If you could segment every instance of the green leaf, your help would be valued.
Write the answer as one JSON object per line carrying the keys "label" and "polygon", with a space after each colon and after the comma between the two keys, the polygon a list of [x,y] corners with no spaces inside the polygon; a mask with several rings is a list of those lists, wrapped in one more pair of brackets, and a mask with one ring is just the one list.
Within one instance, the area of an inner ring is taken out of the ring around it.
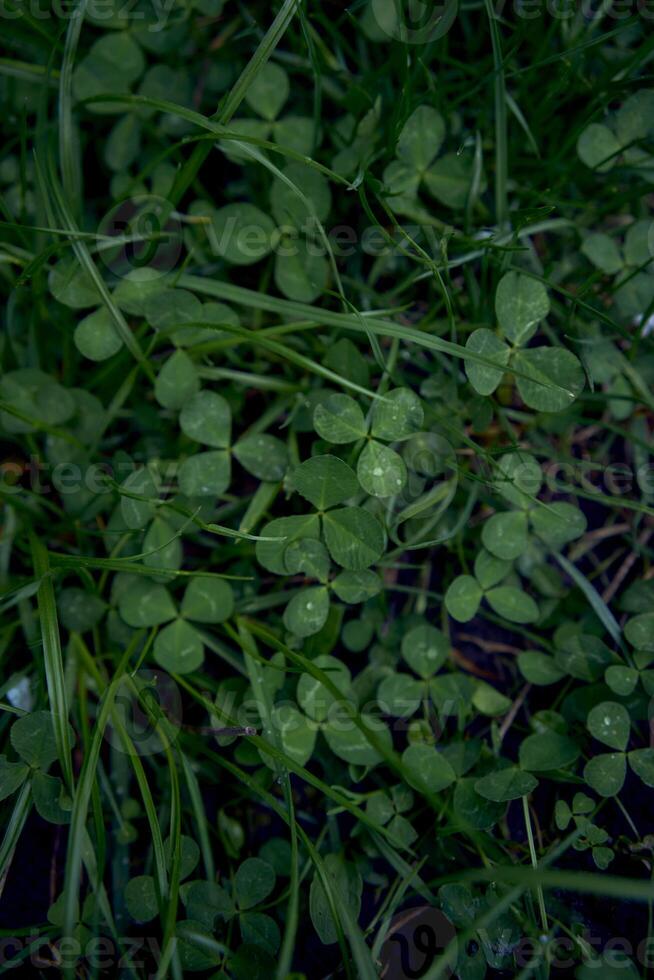
{"label": "green leaf", "polygon": [[336,505],[356,495],[359,489],[359,485],[355,473],[345,462],[333,455],[321,455],[311,457],[293,470],[291,477],[293,488],[320,511]]}
{"label": "green leaf", "polygon": [[318,404],[314,411],[313,421],[315,430],[323,439],[334,444],[347,444],[365,436],[367,428],[362,410],[355,400],[347,395],[336,393],[330,395],[327,400]]}
{"label": "green leaf", "polygon": [[587,523],[584,513],[577,507],[564,501],[556,501],[540,507],[534,508],[531,513],[531,522],[534,531],[552,551],[560,550],[564,545],[581,536],[586,531]]}
{"label": "green leaf", "polygon": [[230,618],[234,609],[234,595],[229,582],[218,579],[211,579],[204,577],[192,578],[185,591],[181,606],[181,616],[199,623],[220,623]]}
{"label": "green leaf", "polygon": [[23,716],[13,723],[10,732],[10,740],[13,747],[21,758],[28,766],[45,770],[57,759],[57,747],[54,735],[53,715],[48,711],[36,711]]}
{"label": "green leaf", "polygon": [[482,590],[474,577],[467,575],[457,577],[449,586],[445,595],[444,600],[447,611],[455,620],[462,623],[467,622],[476,616],[483,594]]}
{"label": "green leaf", "polygon": [[195,395],[184,405],[180,414],[180,426],[182,430],[189,438],[212,447],[223,449],[229,447],[231,439],[231,411],[228,403],[221,395],[204,389]]}
{"label": "green leaf", "polygon": [[516,452],[504,454],[498,461],[494,479],[494,486],[498,493],[511,504],[522,509],[527,509],[531,507],[541,488],[543,480],[543,473],[537,460],[529,453],[520,450]]}
{"label": "green leaf", "polygon": [[419,681],[406,674],[393,671],[382,680],[377,691],[377,696],[382,712],[397,717],[409,717],[414,714],[425,697],[425,686]]}
{"label": "green leaf", "polygon": [[324,585],[303,590],[289,601],[284,613],[284,623],[287,629],[299,637],[306,637],[317,633],[324,625],[327,619],[330,603],[328,590]]}
{"label": "green leaf", "polygon": [[[180,880],[187,878],[194,870],[199,862],[200,852],[200,848],[194,839],[186,835],[182,834],[180,838]],[[164,849],[167,861],[172,862],[173,840],[169,836],[164,843]]]}
{"label": "green leaf", "polygon": [[307,577],[316,579],[322,583],[326,582],[329,574],[330,562],[329,556],[324,546],[320,541],[311,539],[300,539],[289,544],[284,553],[284,559],[287,572],[293,575],[304,573]]}
{"label": "green leaf", "polygon": [[[383,757],[371,744],[365,735],[354,723],[344,707],[335,705],[323,727],[323,732],[330,749],[339,758],[351,764],[361,766],[372,766],[382,761]],[[386,751],[390,751],[392,746],[391,732],[383,721],[371,715],[363,715],[361,720],[372,736],[376,737]]]}
{"label": "green leaf", "polygon": [[160,405],[165,408],[179,410],[199,392],[200,383],[193,362],[183,351],[177,350],[166,362],[158,374],[154,389],[155,396]]}
{"label": "green leaf", "polygon": [[425,172],[424,177],[425,184],[430,194],[446,206],[457,209],[465,207],[472,183],[473,171],[473,161],[471,156],[454,153],[447,153],[439,159]]}
{"label": "green leaf", "polygon": [[427,679],[433,676],[447,660],[450,646],[444,634],[438,629],[429,624],[425,623],[412,628],[402,639],[402,656],[416,674],[422,678]]}
{"label": "green leaf", "polygon": [[179,537],[175,535],[174,529],[168,522],[157,516],[152,522],[145,536],[143,543],[143,551],[153,551],[142,559],[147,567],[167,569],[179,569],[182,564],[182,545]]}
{"label": "green leaf", "polygon": [[360,507],[347,507],[332,511],[324,515],[322,522],[327,547],[334,561],[348,570],[355,571],[364,569],[380,559],[384,550],[384,532],[378,520],[368,511]]}
{"label": "green leaf", "polygon": [[373,404],[371,429],[372,435],[379,439],[390,441],[395,441],[403,439],[421,430],[424,422],[424,411],[419,397],[410,388],[395,388],[383,394],[383,400],[379,399]]}
{"label": "green leaf", "polygon": [[623,261],[620,251],[613,238],[602,232],[596,232],[588,235],[582,242],[581,250],[596,268],[608,275],[614,275],[622,269]]}
{"label": "green leaf", "polygon": [[560,680],[566,674],[558,666],[553,658],[539,651],[532,650],[523,652],[518,655],[518,665],[522,674],[528,682],[540,686],[547,686]]}
{"label": "green leaf", "polygon": [[212,221],[213,234],[212,243],[215,252],[231,264],[246,266],[256,263],[269,254],[273,246],[274,236],[276,232],[273,220],[251,203],[233,203],[221,208],[213,214]]}
{"label": "green leaf", "polygon": [[270,864],[260,858],[253,857],[247,859],[238,867],[234,879],[234,896],[239,909],[247,910],[263,902],[271,893],[275,887],[276,877],[274,870]]}
{"label": "green leaf", "polygon": [[507,577],[512,568],[512,562],[498,558],[483,548],[477,555],[475,559],[474,568],[475,577],[482,589],[489,589],[500,582]]}
{"label": "green leaf", "polygon": [[229,453],[223,450],[212,450],[187,457],[178,469],[178,481],[181,492],[188,497],[201,496],[217,497],[222,495],[229,486],[231,478],[231,461]]}
{"label": "green leaf", "polygon": [[618,139],[621,146],[625,146],[635,141],[640,141],[652,135],[652,114],[654,110],[654,96],[651,89],[641,89],[628,97],[616,113],[616,122]]}
{"label": "green leaf", "polygon": [[477,780],[474,784],[475,791],[486,799],[496,802],[507,802],[529,794],[537,787],[538,781],[533,775],[515,767],[511,767],[495,771]]}
{"label": "green leaf", "polygon": [[480,327],[471,333],[466,342],[466,349],[478,354],[500,366],[496,368],[476,361],[466,359],[464,363],[469,382],[479,395],[492,395],[503,377],[509,363],[510,349],[499,337],[486,327]]}
{"label": "green leaf", "polygon": [[303,515],[278,518],[266,524],[260,533],[262,538],[276,538],[280,540],[258,540],[255,547],[257,560],[265,569],[279,575],[288,574],[285,562],[285,553],[287,548],[293,541],[304,538],[318,539],[320,535],[320,519],[314,514]]}
{"label": "green leaf", "polygon": [[151,627],[162,624],[175,617],[177,613],[175,605],[167,589],[163,586],[139,577],[134,579],[121,593],[119,599],[119,612],[124,621],[129,625],[135,628]]}
{"label": "green leaf", "polygon": [[629,714],[625,706],[617,702],[604,701],[592,708],[588,715],[587,722],[588,730],[594,738],[611,748],[621,751],[626,749],[630,735],[630,721]]}
{"label": "green leaf", "polygon": [[107,605],[99,596],[79,588],[65,588],[59,595],[57,602],[60,620],[66,629],[82,633],[86,632],[98,624],[107,609]]}
{"label": "green leaf", "polygon": [[185,674],[197,670],[201,665],[204,659],[204,651],[202,641],[196,630],[188,623],[181,619],[176,619],[157,634],[154,644],[154,655],[157,662],[164,670],[178,674]]}
{"label": "green leaf", "polygon": [[535,333],[540,322],[548,315],[550,308],[549,298],[545,286],[537,280],[514,271],[510,271],[503,276],[497,288],[495,298],[495,309],[499,324],[505,337],[515,345],[525,344]]}
{"label": "green leaf", "polygon": [[62,780],[57,777],[49,776],[38,770],[33,776],[31,786],[32,794],[37,812],[45,821],[58,825],[65,825],[70,823],[72,806],[72,801],[65,795]]}
{"label": "green leaf", "polygon": [[497,557],[506,561],[512,561],[524,553],[527,547],[527,529],[528,523],[525,513],[517,511],[502,513],[496,513],[484,522],[482,529],[482,541],[486,549]]}
{"label": "green leaf", "polygon": [[[354,865],[348,863],[337,854],[326,854],[323,863],[324,873],[337,910],[340,917],[351,923],[357,923],[360,914],[363,885],[361,876]],[[311,882],[309,897],[309,908],[311,921],[323,945],[331,945],[337,942],[338,933],[324,887],[317,870]]]}
{"label": "green leaf", "polygon": [[[140,500],[121,495],[120,506],[122,517],[127,527],[134,530],[142,528],[152,520],[156,512],[156,506],[146,500]],[[128,492],[154,500],[158,497],[158,488],[150,471],[146,466],[130,474],[122,483],[122,488]]]}
{"label": "green leaf", "polygon": [[616,155],[620,149],[620,145],[613,133],[607,126],[597,123],[592,123],[584,129],[577,142],[577,152],[581,160],[589,167],[597,170],[599,174],[609,170],[616,164]]}
{"label": "green leaf", "polygon": [[505,804],[489,801],[475,791],[474,785],[476,780],[472,777],[459,780],[454,791],[453,808],[459,818],[464,822],[479,830],[487,830],[494,826],[502,817],[506,809]]}
{"label": "green leaf", "polygon": [[151,287],[144,297],[142,306],[144,315],[151,326],[170,334],[175,343],[184,330],[196,330],[197,328],[184,328],[179,325],[196,322],[203,318],[203,308],[201,303],[193,293],[180,288],[157,288]]}
{"label": "green leaf", "polygon": [[520,589],[509,586],[497,586],[487,592],[485,597],[495,612],[500,616],[512,622],[523,624],[536,621],[540,615],[538,607],[532,598]]}
{"label": "green leaf", "polygon": [[28,766],[20,763],[9,762],[3,753],[0,757],[0,801],[5,799],[18,790],[25,780],[29,771]]}
{"label": "green leaf", "polygon": [[125,888],[125,903],[130,916],[137,922],[149,922],[158,915],[159,910],[154,879],[151,875],[140,875],[129,880]]}
{"label": "green leaf", "polygon": [[360,483],[364,490],[370,495],[382,498],[396,495],[401,492],[406,483],[407,477],[407,471],[403,459],[392,449],[374,440],[370,440],[366,444],[357,462],[357,475]]}
{"label": "green leaf", "polygon": [[[308,674],[303,674],[298,682],[297,693],[298,702],[308,716],[315,721],[321,722],[325,720],[333,707],[337,702],[335,697],[318,679]],[[330,680],[344,696],[351,698],[351,676],[349,670],[343,662],[328,655],[320,655],[313,661],[314,665],[327,673]],[[353,723],[348,722],[349,728]]]}
{"label": "green leaf", "polygon": [[66,306],[73,309],[82,309],[97,305],[100,301],[100,295],[89,273],[81,267],[75,259],[58,261],[49,274],[48,283],[49,289],[56,300]]}
{"label": "green leaf", "polygon": [[512,359],[512,366],[523,373],[515,377],[519,393],[526,405],[538,411],[553,413],[562,411],[574,402],[584,387],[584,373],[578,358],[567,350],[559,347],[540,347],[516,351]]}
{"label": "green leaf", "polygon": [[284,752],[300,765],[304,767],[313,754],[316,738],[316,728],[312,726],[305,716],[292,705],[288,704],[274,706],[271,717],[274,729],[278,732]]}
{"label": "green leaf", "polygon": [[400,133],[396,150],[397,157],[406,164],[418,171],[423,171],[427,168],[439,151],[445,136],[445,123],[439,112],[430,106],[422,105],[415,109],[405,122]]}
{"label": "green leaf", "polygon": [[617,795],[622,788],[626,775],[626,755],[622,752],[600,754],[591,759],[584,767],[584,779],[593,790],[602,796],[609,797]]}
{"label": "green leaf", "polygon": [[570,765],[576,761],[580,754],[580,750],[574,741],[566,736],[552,731],[530,735],[523,740],[520,746],[519,754],[520,766],[526,770],[539,772],[562,768]]}
{"label": "green leaf", "polygon": [[382,590],[382,581],[376,573],[367,569],[356,571],[341,571],[332,582],[333,591],[341,601],[350,604],[364,602],[376,595]]}
{"label": "green leaf", "polygon": [[187,914],[207,928],[213,930],[216,917],[220,916],[223,920],[229,920],[236,912],[232,898],[226,890],[216,883],[211,881],[193,881],[187,886],[186,897],[186,906]]}
{"label": "green leaf", "polygon": [[235,445],[233,451],[234,455],[238,461],[247,471],[258,479],[273,482],[277,482],[282,480],[286,472],[288,464],[288,453],[286,445],[279,439],[268,434],[257,434],[241,438]]}
{"label": "green leaf", "polygon": [[[272,183],[270,200],[273,216],[280,226],[289,226],[306,231],[312,230],[316,220],[322,223],[327,219],[331,205],[331,191],[326,179],[319,171],[302,163],[293,161],[287,164],[281,172],[295,186],[291,187],[284,181],[276,177]],[[298,190],[311,204],[311,211],[294,188]]]}
{"label": "green leaf", "polygon": [[420,792],[437,793],[449,786],[456,780],[456,774],[447,759],[432,746],[424,744],[410,745],[402,754],[402,763],[405,770],[405,778],[412,787]]}
{"label": "green leaf", "polygon": [[[260,948],[266,951],[270,956],[274,956],[278,951],[281,940],[280,930],[275,920],[270,916],[263,913],[251,912],[240,915],[239,920],[239,925],[243,942]],[[252,976],[248,971],[247,977]]]}
{"label": "green leaf", "polygon": [[632,223],[627,229],[624,242],[624,248],[625,262],[629,265],[640,266],[651,262],[653,258],[650,243],[653,233],[653,222],[647,218]]}
{"label": "green leaf", "polygon": [[654,612],[648,612],[636,616],[628,620],[625,626],[625,635],[630,644],[637,649],[642,651],[654,653]]}
{"label": "green leaf", "polygon": [[628,697],[635,689],[638,683],[639,675],[638,671],[630,667],[618,665],[610,665],[605,672],[605,682],[614,693],[622,697]]}
{"label": "green leaf", "polygon": [[275,282],[281,293],[288,298],[297,302],[312,303],[325,291],[329,277],[329,266],[325,257],[316,251],[316,246],[301,238],[297,238],[284,233],[279,249],[276,253],[274,270]]}
{"label": "green leaf", "polygon": [[[75,98],[80,101],[101,95],[114,94],[125,94],[141,74],[145,66],[145,61],[140,48],[127,32],[105,34],[93,44],[88,54],[78,65],[74,72],[72,86]],[[103,113],[119,112],[123,110],[122,103],[91,103],[88,107],[92,112]]]}
{"label": "green leaf", "polygon": [[511,700],[499,692],[491,685],[480,681],[476,685],[472,700],[472,703],[479,712],[490,717],[494,717],[505,714],[511,706]]}
{"label": "green leaf", "polygon": [[275,120],[289,95],[290,87],[288,76],[285,70],[273,62],[265,62],[254,76],[246,92],[245,100],[252,109],[266,120],[271,121]]}
{"label": "green leaf", "polygon": [[111,357],[122,348],[123,342],[115,326],[114,321],[108,309],[103,306],[90,314],[78,323],[74,333],[74,341],[77,348],[84,357],[94,361],[102,361]]}
{"label": "green leaf", "polygon": [[642,748],[630,751],[628,754],[628,759],[631,767],[645,785],[654,789],[654,749],[650,748]]}

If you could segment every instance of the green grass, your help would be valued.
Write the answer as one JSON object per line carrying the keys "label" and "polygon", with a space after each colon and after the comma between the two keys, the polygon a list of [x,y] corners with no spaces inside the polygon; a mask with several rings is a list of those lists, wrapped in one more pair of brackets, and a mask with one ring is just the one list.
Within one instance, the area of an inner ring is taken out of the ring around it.
{"label": "green grass", "polygon": [[[92,944],[110,942],[110,972],[134,978],[204,976],[220,980],[398,976],[400,947],[423,978],[605,976],[650,977],[638,947],[651,937],[654,909],[649,828],[654,772],[649,723],[654,685],[653,416],[654,96],[650,69],[654,40],[636,6],[621,20],[612,6],[560,15],[482,0],[461,1],[449,27],[396,0],[363,0],[346,7],[289,0],[268,6],[212,0],[104,14],[91,0],[67,18],[12,2],[0,72],[3,138],[0,154],[1,363],[0,706],[0,935],[15,953],[0,969],[40,969],[25,938],[35,939],[65,977],[104,975]],[[567,967],[550,955],[561,940],[569,941]],[[632,952],[611,955],[607,941],[626,939]],[[416,909],[432,926],[414,929]]]}

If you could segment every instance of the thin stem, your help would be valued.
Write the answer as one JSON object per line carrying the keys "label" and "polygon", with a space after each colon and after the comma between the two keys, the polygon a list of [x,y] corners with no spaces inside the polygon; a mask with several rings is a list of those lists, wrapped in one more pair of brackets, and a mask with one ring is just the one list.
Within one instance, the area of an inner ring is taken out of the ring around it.
{"label": "thin stem", "polygon": [[[535,846],[527,796],[523,796],[522,800],[525,823],[531,858],[532,866],[534,870],[538,870],[538,861]],[[543,931],[546,935],[549,929],[542,885],[537,885],[536,890]]]}

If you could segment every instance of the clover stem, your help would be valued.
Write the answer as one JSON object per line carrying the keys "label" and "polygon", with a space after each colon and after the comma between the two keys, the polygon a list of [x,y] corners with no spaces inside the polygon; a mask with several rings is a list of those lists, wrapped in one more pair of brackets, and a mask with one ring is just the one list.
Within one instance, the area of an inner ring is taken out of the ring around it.
{"label": "clover stem", "polygon": [[[527,796],[523,796],[522,800],[524,817],[531,858],[532,866],[536,871],[538,867],[538,861],[535,846]],[[543,931],[546,935],[549,929],[543,891],[542,887],[538,884],[536,891]]]}

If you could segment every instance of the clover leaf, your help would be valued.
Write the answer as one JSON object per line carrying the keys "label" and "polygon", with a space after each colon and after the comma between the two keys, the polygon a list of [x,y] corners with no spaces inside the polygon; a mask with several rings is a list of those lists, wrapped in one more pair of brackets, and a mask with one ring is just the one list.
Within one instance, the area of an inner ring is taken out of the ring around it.
{"label": "clover leaf", "polygon": [[[466,203],[473,179],[473,166],[471,156],[448,153],[436,160],[444,141],[446,132],[444,120],[438,111],[427,105],[417,107],[405,122],[399,135],[396,150],[396,159],[387,166],[384,172],[384,181],[389,191],[389,202],[392,208],[400,213],[415,213],[421,209],[418,192],[423,183],[430,195],[450,208],[462,208]],[[485,186],[482,173],[481,188]]]}
{"label": "clover leaf", "polygon": [[358,403],[348,395],[331,394],[315,408],[313,421],[317,433],[326,440],[335,444],[346,444],[364,438],[368,438],[358,457],[357,472],[359,483],[369,495],[383,498],[399,494],[407,482],[407,466],[399,454],[378,440],[394,442],[407,438],[421,429],[424,419],[424,412],[419,398],[408,388],[397,388],[386,393],[375,402],[371,415],[369,436],[368,427]]}
{"label": "clover leaf", "polygon": [[[524,540],[517,533],[511,520],[513,514],[493,515],[504,520],[492,523],[490,531],[481,535],[488,551],[480,551],[475,561],[475,575],[461,575],[453,580],[445,594],[445,605],[450,615],[459,622],[467,622],[475,616],[484,597],[495,613],[512,622],[521,623],[534,622],[540,615],[537,603],[525,592],[513,584],[502,584],[511,573],[512,564],[507,557],[517,557],[520,552],[515,547],[516,540],[520,540],[523,548],[526,544],[526,534]],[[517,513],[520,523],[515,525],[522,536],[524,515]],[[485,529],[494,518],[484,524]]]}
{"label": "clover leaf", "polygon": [[465,370],[471,385],[481,395],[493,394],[507,370],[515,370],[517,387],[521,397],[527,406],[538,411],[552,413],[563,411],[577,398],[584,386],[584,374],[580,362],[571,352],[559,347],[523,347],[533,336],[550,309],[548,294],[543,284],[521,273],[510,271],[503,276],[496,290],[495,307],[501,338],[486,327],[476,328],[468,338],[465,347],[477,356],[465,360]]}

